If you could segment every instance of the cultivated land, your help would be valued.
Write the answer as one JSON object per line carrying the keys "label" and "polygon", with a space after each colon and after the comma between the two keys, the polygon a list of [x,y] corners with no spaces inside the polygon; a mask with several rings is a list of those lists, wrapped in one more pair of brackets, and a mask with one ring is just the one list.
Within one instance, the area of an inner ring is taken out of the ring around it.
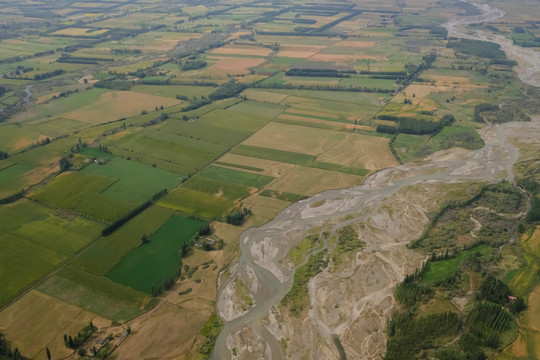
{"label": "cultivated land", "polygon": [[[499,136],[484,125],[536,119],[538,91],[520,81],[514,70],[522,68],[492,43],[450,38],[444,24],[453,17],[479,14],[476,6],[463,2],[426,3],[421,0],[316,2],[204,1],[195,3],[145,0],[65,3],[47,0],[37,3],[0,2],[0,323],[0,332],[26,357],[45,359],[47,347],[55,358],[78,358],[77,351],[66,346],[63,334],[75,336],[91,320],[99,329],[89,343],[114,333],[110,348],[117,359],[205,359],[217,343],[219,356],[246,358],[272,351],[272,357],[315,358],[318,352],[328,358],[392,358],[394,343],[414,355],[443,359],[470,356],[465,345],[472,332],[467,322],[461,334],[447,332],[416,353],[405,345],[416,341],[393,336],[386,328],[396,310],[410,314],[409,322],[450,311],[467,320],[476,305],[474,295],[489,274],[509,285],[510,293],[524,299],[529,308],[504,330],[492,329],[490,344],[476,343],[488,356],[506,359],[538,357],[540,293],[537,277],[540,243],[538,189],[536,127],[527,134],[509,127],[510,136],[521,154],[515,167],[516,179],[531,199],[532,217],[522,220],[529,206],[508,183],[478,195],[485,182],[503,179],[498,168],[490,180],[404,187],[380,198],[381,206],[333,217],[329,214],[352,205],[351,193],[311,200],[300,216],[300,226],[272,243],[266,237],[248,249],[238,241],[242,231],[267,224],[291,204],[324,191],[362,185],[371,173],[370,184],[391,189],[402,177],[444,173],[444,162],[461,161]],[[290,289],[278,288],[282,297],[263,317],[275,344],[249,326],[230,336],[226,346],[217,336],[224,321],[259,309],[257,272],[245,264],[241,249],[281,279],[287,271],[297,271]],[[490,31],[532,51],[539,51],[538,2],[501,0],[489,3],[507,14],[467,28],[466,32]],[[451,258],[437,259],[429,270],[411,281],[416,290],[395,287],[433,252],[450,252]],[[479,167],[470,162],[454,173],[473,173]],[[117,349],[120,334],[129,327],[132,332]],[[404,175],[385,170],[405,163]],[[404,246],[420,237],[424,225],[429,228],[410,250]],[[454,353],[440,354],[441,343]],[[406,301],[415,290],[414,306]],[[417,170],[419,164],[429,164],[433,168]]]}

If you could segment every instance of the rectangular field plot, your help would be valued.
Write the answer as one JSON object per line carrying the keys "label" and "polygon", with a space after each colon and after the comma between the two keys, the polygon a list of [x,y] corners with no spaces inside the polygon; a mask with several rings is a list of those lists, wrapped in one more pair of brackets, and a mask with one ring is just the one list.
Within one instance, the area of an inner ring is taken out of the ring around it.
{"label": "rectangular field plot", "polygon": [[0,283],[2,283],[2,292],[0,292],[0,304],[6,301],[53,269],[57,265],[98,236],[103,225],[88,219],[52,210],[28,200],[22,200],[15,203],[0,207],[0,231],[3,235],[0,239]]}
{"label": "rectangular field plot", "polygon": [[174,216],[167,221],[162,227],[149,237],[149,242],[138,247],[128,254],[125,258],[107,274],[107,277],[119,283],[150,294],[152,287],[161,287],[166,279],[170,277],[177,277],[181,263],[181,254],[183,246],[188,243],[193,236],[197,233],[203,222],[179,216]]}
{"label": "rectangular field plot", "polygon": [[269,176],[251,173],[249,172],[231,169],[225,167],[212,165],[212,166],[205,168],[199,175],[203,177],[213,179],[218,181],[222,181],[252,187],[262,188],[275,178]]}
{"label": "rectangular field plot", "polygon": [[[242,145],[254,146],[305,155],[297,156],[299,160],[303,157],[312,156],[313,160],[346,166],[367,169],[377,169],[395,165],[396,161],[388,148],[388,139],[353,133],[348,133],[273,122],[267,125],[248,139]],[[253,156],[242,152],[240,155]],[[279,159],[270,159],[279,161],[290,162]]]}
{"label": "rectangular field plot", "polygon": [[32,167],[26,165],[20,164],[14,164],[10,166],[1,170],[0,171],[0,184],[11,180],[33,169]]}
{"label": "rectangular field plot", "polygon": [[231,200],[225,197],[190,189],[182,186],[175,189],[158,202],[158,205],[179,211],[187,215],[196,215],[206,219],[221,219],[228,211],[234,207],[235,203]]}
{"label": "rectangular field plot", "polygon": [[31,197],[37,200],[42,201],[57,207],[76,211],[100,219],[107,221],[113,221],[121,217],[134,207],[134,205],[118,200],[100,195],[100,193],[116,182],[118,180],[112,178],[80,172],[73,172],[59,176],[42,190]]}
{"label": "rectangular field plot", "polygon": [[75,132],[83,129],[89,127],[89,124],[82,122],[70,119],[60,118],[47,118],[29,122],[26,124],[30,130],[44,135],[48,137],[55,138],[64,135],[71,134]]}
{"label": "rectangular field plot", "polygon": [[201,192],[218,196],[220,195],[232,200],[240,199],[245,197],[250,194],[250,188],[247,186],[216,180],[200,176],[196,176],[185,182],[183,187]]}
{"label": "rectangular field plot", "polygon": [[0,143],[2,147],[1,151],[11,152],[9,151],[18,150],[30,146],[30,145],[46,138],[46,137],[39,133],[34,131],[30,128],[23,127],[10,124],[6,124],[1,126],[0,127]]}
{"label": "rectangular field plot", "polygon": [[158,206],[151,206],[124,225],[109,236],[100,238],[89,248],[82,254],[73,260],[73,265],[87,272],[98,275],[104,275],[119,262],[127,254],[134,248],[140,244],[142,236],[151,234],[164,224],[174,213],[171,209]]}
{"label": "rectangular field plot", "polygon": [[133,87],[132,86],[131,91],[166,97],[176,98],[176,95],[182,95],[191,98],[195,97],[199,98],[202,96],[207,96],[214,92],[216,88],[209,86],[199,86],[177,85],[137,85]]}
{"label": "rectangular field plot", "polygon": [[309,167],[297,166],[289,172],[274,182],[268,185],[267,189],[288,193],[310,196],[325,190],[332,189],[345,188],[362,184],[364,179],[362,176],[355,175]]}
{"label": "rectangular field plot", "polygon": [[[67,278],[57,275],[52,277],[36,288],[43,293],[81,308],[85,310],[115,321],[126,321],[143,313],[139,307],[144,303],[144,295],[128,287],[123,286],[108,279],[95,277],[93,285],[91,280],[89,286],[82,285],[87,281],[83,278],[88,276],[73,268],[68,267],[61,272],[65,275],[68,270],[73,274]],[[70,279],[69,277],[77,278],[84,277],[80,279],[83,284],[78,281]],[[136,293],[132,299],[130,291]],[[112,295],[110,288],[114,289]]]}
{"label": "rectangular field plot", "polygon": [[222,153],[226,151],[227,147],[223,145],[209,142],[199,139],[186,136],[180,133],[175,133],[168,131],[160,131],[156,129],[145,128],[145,129],[129,134],[124,134],[120,137],[112,138],[106,143],[109,149],[115,154],[125,156],[129,156],[133,159],[149,165],[155,164],[161,168],[174,171],[186,175],[190,174],[203,167],[212,161]]}
{"label": "rectangular field plot", "polygon": [[113,198],[124,202],[141,203],[149,199],[156,193],[164,189],[170,190],[176,186],[178,181],[181,176],[175,173],[141,164],[137,162],[127,160],[120,158],[115,158],[103,165],[93,164],[86,167],[83,171],[85,173],[105,176],[119,180],[103,191],[101,195]]}

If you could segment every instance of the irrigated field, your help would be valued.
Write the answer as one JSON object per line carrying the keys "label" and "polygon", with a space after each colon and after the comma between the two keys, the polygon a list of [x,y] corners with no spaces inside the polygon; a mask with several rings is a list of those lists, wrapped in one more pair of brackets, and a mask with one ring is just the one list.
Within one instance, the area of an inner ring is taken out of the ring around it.
{"label": "irrigated field", "polygon": [[37,280],[46,275],[58,265],[90,242],[98,237],[103,225],[92,220],[63,211],[55,211],[31,201],[25,199],[0,207],[0,230],[2,234],[0,241],[3,250],[0,254],[0,280],[2,284],[2,291],[0,295],[0,304],[4,303]]}
{"label": "irrigated field", "polygon": [[183,248],[197,232],[203,223],[198,221],[179,216],[174,216],[167,221],[164,225],[149,237],[148,243],[142,244],[131,252],[107,274],[107,277],[119,283],[150,294],[152,287],[161,287],[166,279],[171,277],[175,278],[180,274],[181,258]]}
{"label": "irrigated field", "polygon": [[118,181],[113,178],[81,172],[71,172],[58,177],[55,180],[33,195],[33,199],[41,201],[56,207],[72,210],[84,215],[88,215],[95,218],[107,221],[114,221],[121,217],[134,207],[132,204],[103,195],[101,193]]}

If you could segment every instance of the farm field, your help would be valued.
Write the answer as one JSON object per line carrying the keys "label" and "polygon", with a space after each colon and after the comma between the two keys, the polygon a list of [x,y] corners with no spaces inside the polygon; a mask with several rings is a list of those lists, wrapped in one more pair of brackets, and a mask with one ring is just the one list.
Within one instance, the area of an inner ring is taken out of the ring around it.
{"label": "farm field", "polygon": [[12,297],[48,273],[70,256],[98,237],[103,225],[99,223],[68,212],[53,210],[29,200],[24,199],[0,208],[0,213],[3,220],[0,225],[0,229],[3,235],[0,239],[3,250],[1,256],[1,269],[2,291],[0,299],[0,303],[4,303]]}
{"label": "farm field", "polygon": [[136,248],[125,257],[115,267],[111,269],[107,275],[110,279],[138,290],[151,294],[151,287],[161,286],[165,279],[178,274],[181,263],[180,255],[184,246],[197,232],[202,224],[202,222],[178,216],[174,216],[168,220],[165,224],[149,237],[148,244],[144,244]]}
{"label": "farm field", "polygon": [[71,172],[59,177],[53,182],[48,184],[45,188],[33,195],[33,199],[41,201],[59,208],[69,209],[77,212],[81,214],[88,215],[101,220],[110,221],[116,220],[133,208],[133,205],[128,202],[101,195],[101,193],[114,184],[117,180],[109,177],[80,172]]}
{"label": "farm field", "polygon": [[179,179],[180,175],[167,171],[143,165],[134,161],[131,161],[120,158],[114,158],[103,165],[93,164],[86,166],[83,172],[88,174],[92,174],[119,179],[114,183],[99,194],[125,202],[140,203],[149,200],[153,195],[164,189],[170,190],[176,186]]}
{"label": "farm field", "polygon": [[[482,148],[488,133],[482,127],[510,121],[535,121],[537,91],[519,80],[513,60],[489,42],[450,38],[443,24],[455,16],[475,16],[477,8],[466,2],[376,1],[372,0],[329,2],[208,1],[167,3],[160,0],[76,2],[8,2],[0,11],[0,285],[0,333],[27,358],[47,359],[46,348],[54,358],[76,358],[79,350],[66,347],[63,334],[74,335],[91,320],[99,327],[100,336],[134,330],[109,359],[206,359],[212,353],[223,319],[232,318],[260,302],[250,295],[258,285],[246,278],[233,287],[226,310],[218,303],[218,287],[245,270],[233,267],[240,255],[239,237],[245,230],[265,225],[293,203],[325,191],[361,185],[375,172],[407,163],[403,168],[420,165],[425,158],[443,149],[448,156]],[[489,358],[499,351],[503,360],[538,355],[536,318],[538,314],[538,231],[531,233],[532,223],[523,225],[528,236],[520,251],[503,248],[497,260],[487,244],[432,265],[421,285],[435,286],[456,272],[463,276],[460,289],[477,289],[483,278],[467,267],[476,251],[515,295],[526,299],[529,307],[519,320],[518,340],[504,351],[487,349]],[[370,351],[384,357],[386,318],[366,319],[359,329],[355,322],[328,345],[308,326],[296,329],[296,310],[276,306],[275,321],[288,334],[307,332],[302,344],[292,335],[277,339],[284,358],[308,358],[317,352],[329,357],[362,357],[365,343],[352,337],[370,336]],[[466,28],[470,35],[477,31],[495,32],[521,46],[538,50],[537,2],[525,0],[519,6],[499,0],[488,3],[505,11],[505,17]],[[453,290],[418,305],[428,315],[459,311],[466,331],[468,308],[443,297],[464,295]],[[228,343],[233,358],[263,357],[247,331]],[[315,302],[323,278],[352,259],[324,256],[324,272],[313,286]],[[251,250],[261,263],[289,245],[283,242]],[[360,248],[355,261],[370,265],[371,258],[385,261],[387,249],[366,253]],[[336,322],[353,313],[342,303],[331,312]],[[433,204],[419,210],[430,219],[442,201],[433,193]],[[335,223],[326,244],[339,247],[340,228]],[[378,299],[385,315],[400,301]],[[398,280],[410,266],[405,263],[396,277],[392,265],[383,270]],[[304,254],[308,268],[323,254]],[[534,160],[538,156],[531,141],[526,157]],[[315,213],[323,204],[316,203],[302,214]],[[450,336],[443,341],[455,347],[462,343]],[[392,219],[404,213],[398,208],[388,210]],[[367,233],[376,227],[378,219],[362,228]],[[192,245],[201,225],[205,233]],[[439,358],[431,347],[424,355]],[[365,290],[362,278],[354,287]],[[329,300],[335,295],[330,285],[327,292]]]}

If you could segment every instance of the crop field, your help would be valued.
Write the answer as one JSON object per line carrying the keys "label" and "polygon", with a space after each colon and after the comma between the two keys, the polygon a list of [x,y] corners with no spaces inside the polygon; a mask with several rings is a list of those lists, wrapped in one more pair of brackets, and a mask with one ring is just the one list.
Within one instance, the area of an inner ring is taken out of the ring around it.
{"label": "crop field", "polygon": [[[45,348],[53,350],[53,358],[68,358],[72,352],[64,346],[63,333],[74,334],[91,320],[105,327],[132,326],[133,332],[113,356],[122,359],[160,358],[203,359],[212,351],[218,274],[239,256],[238,239],[243,230],[267,223],[292,203],[329,189],[345,188],[361,184],[370,173],[406,162],[418,162],[437,151],[461,147],[460,152],[482,148],[483,142],[477,131],[487,121],[525,120],[535,114],[534,92],[521,82],[502,53],[490,45],[449,39],[441,23],[474,10],[461,2],[392,1],[288,2],[182,1],[169,6],[160,0],[76,2],[70,4],[48,1],[5,4],[0,13],[0,151],[9,157],[0,161],[0,304],[29,289],[20,299],[0,311],[0,332],[28,358],[46,359]],[[495,271],[517,295],[528,299],[529,309],[519,319],[522,328],[515,346],[504,351],[534,358],[539,331],[534,324],[540,305],[536,280],[539,264],[533,254],[514,253],[522,259],[507,275],[494,263]],[[494,32],[533,49],[540,32],[534,23],[538,5],[532,0],[524,0],[519,9],[510,2],[496,0],[489,5],[503,9],[506,17],[468,29]],[[205,252],[197,246],[181,260],[178,253],[203,224],[198,218],[211,222],[211,239],[224,239],[223,248]],[[430,285],[456,270],[470,251],[434,264],[423,280]],[[153,287],[162,286],[166,277],[176,276],[181,264],[200,268],[159,296],[151,296]],[[437,122],[446,115],[453,115],[456,121],[428,134],[412,126],[437,127],[401,117]],[[436,299],[418,307],[432,315],[450,309],[448,301]],[[228,214],[240,208],[251,210],[240,226],[226,224]],[[164,189],[168,191],[135,216],[129,213]],[[522,245],[528,252],[540,249],[537,232]],[[127,215],[132,216],[104,237],[101,230]],[[475,113],[476,104],[501,105],[498,110]],[[288,338],[282,354],[289,358],[295,340]],[[492,256],[490,247],[475,247],[486,257]],[[487,49],[500,57],[494,61],[478,48]],[[436,357],[433,349],[426,349],[427,357]],[[245,355],[235,342],[233,352]]]}
{"label": "crop field", "polygon": [[362,184],[364,179],[362,176],[355,175],[309,167],[298,166],[266,187],[273,190],[309,196],[313,195],[326,189],[331,189],[344,188]]}
{"label": "crop field", "polygon": [[192,220],[184,217],[174,216],[167,221],[162,227],[149,237],[149,242],[136,248],[125,257],[106,276],[117,282],[147,293],[151,293],[151,286],[161,286],[165,280],[169,277],[177,275],[181,264],[181,259],[179,255],[183,247],[197,232],[203,223],[200,221]]}
{"label": "crop field", "polygon": [[131,91],[165,97],[176,98],[176,95],[181,95],[189,97],[187,98],[192,98],[196,97],[199,98],[203,96],[207,96],[215,90],[213,87],[207,86],[197,86],[175,85],[138,85],[131,88]]}
{"label": "crop field", "polygon": [[[260,174],[274,177],[278,177],[292,169],[295,165],[279,161],[265,160],[261,158],[238,155],[230,152],[220,158],[220,161],[215,164],[260,172]],[[258,148],[254,148],[239,146],[234,150],[245,149],[251,149],[255,150]]]}
{"label": "crop field", "polygon": [[123,258],[123,257],[140,244],[142,236],[152,234],[160,227],[175,213],[171,210],[160,206],[151,206],[145,211],[141,213],[132,219],[122,227],[109,236],[100,238],[89,248],[82,254],[73,260],[72,264],[82,270],[96,275],[103,276]]}
{"label": "crop field", "polygon": [[[37,290],[52,297],[105,318],[116,321],[126,321],[142,313],[135,301],[126,301],[109,293],[108,285],[116,288],[118,293],[123,292],[124,299],[129,296],[132,289],[118,284],[105,278],[97,278],[98,282],[94,284],[100,287],[96,290],[82,285],[77,281],[71,280],[55,275],[37,287]],[[77,274],[77,269],[70,270],[73,274]],[[145,298],[143,293],[140,297],[141,301]]]}
{"label": "crop field", "polygon": [[83,173],[92,174],[119,179],[115,183],[105,189],[101,195],[113,198],[121,201],[133,203],[141,203],[149,199],[156,193],[164,189],[170,190],[176,186],[179,179],[180,175],[164,170],[119,158],[115,158],[103,165],[92,164],[84,169]]}
{"label": "crop field", "polygon": [[132,204],[101,195],[101,193],[116,182],[117,180],[113,178],[81,172],[71,172],[56,178],[56,180],[50,183],[31,197],[36,200],[42,201],[56,207],[73,210],[81,214],[88,215],[101,220],[110,221],[116,220],[124,215],[134,207]]}
{"label": "crop field", "polygon": [[3,250],[0,255],[0,278],[3,290],[0,296],[0,303],[3,303],[46,274],[68,257],[96,238],[103,227],[103,225],[91,220],[65,212],[52,210],[28,200],[20,200],[12,204],[0,207],[1,222],[0,227],[2,234],[0,241]]}
{"label": "crop field", "polygon": [[226,213],[234,207],[235,203],[231,200],[221,196],[218,194],[209,194],[205,192],[189,189],[185,187],[178,187],[158,202],[158,205],[179,211],[187,215],[192,214],[207,219],[222,219]]}
{"label": "crop field", "polygon": [[233,183],[201,176],[195,176],[189,180],[183,185],[187,188],[201,192],[218,196],[220,195],[231,200],[242,199],[250,194],[250,187]]}
{"label": "crop field", "polygon": [[[144,110],[150,110],[162,106],[167,107],[176,105],[180,103],[178,100],[165,97],[151,95],[132,92],[109,92],[100,96],[96,102],[91,105],[84,106],[75,110],[71,111],[63,115],[67,118],[87,123],[94,125],[116,120],[125,117],[132,116]],[[138,107],[133,105],[138,103]]]}
{"label": "crop field", "polygon": [[[376,169],[394,165],[395,161],[387,146],[387,139],[351,133],[347,133],[279,123],[270,123],[247,140],[242,145],[272,148],[282,151],[311,155],[319,161],[367,169]],[[376,159],[372,153],[377,153]]]}
{"label": "crop field", "polygon": [[15,178],[33,169],[32,167],[26,165],[20,164],[14,164],[10,166],[1,170],[0,171],[0,184],[14,179]]}
{"label": "crop field", "polygon": [[[24,349],[25,355],[33,358],[46,359],[45,348],[49,347],[53,353],[60,357],[67,357],[73,352],[64,345],[63,333],[75,334],[90,321],[99,326],[110,326],[111,322],[71,304],[57,299],[35,290],[32,290],[13,305],[0,312],[0,321],[5,335],[9,337],[13,346]],[[38,318],[44,320],[34,323],[32,331],[28,331],[28,323]]]}
{"label": "crop field", "polygon": [[211,179],[219,181],[228,182],[241,185],[262,188],[273,180],[273,177],[253,173],[244,171],[236,170],[220,166],[213,165],[204,169],[204,170],[200,172],[200,176]]}

